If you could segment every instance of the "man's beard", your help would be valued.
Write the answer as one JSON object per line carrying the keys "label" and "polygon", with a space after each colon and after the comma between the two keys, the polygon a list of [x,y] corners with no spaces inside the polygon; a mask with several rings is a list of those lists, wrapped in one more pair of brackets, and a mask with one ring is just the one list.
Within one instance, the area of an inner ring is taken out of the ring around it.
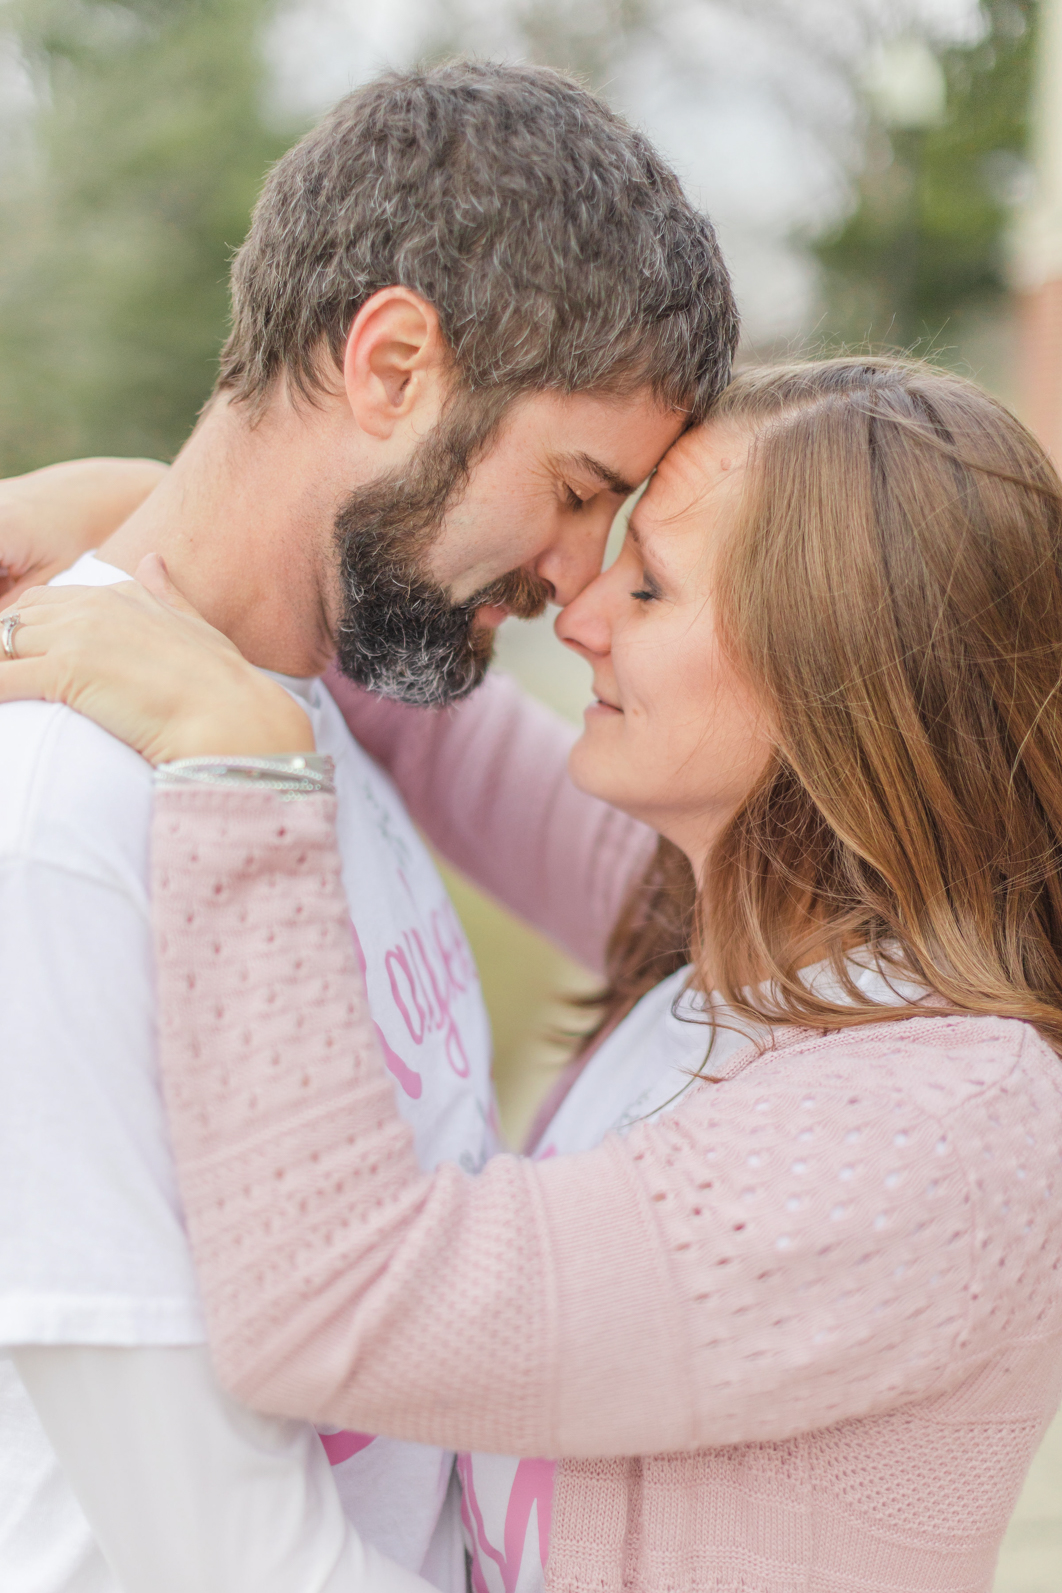
{"label": "man's beard", "polygon": [[342,674],[378,695],[409,704],[434,707],[458,701],[482,682],[493,653],[494,629],[474,623],[477,609],[496,604],[525,619],[542,613],[553,593],[548,583],[520,568],[502,576],[463,602],[455,603],[425,569],[426,558],[443,525],[446,512],[459,498],[473,461],[495,428],[487,416],[476,422],[467,410],[440,424],[421,446],[407,472],[380,478],[351,494],[336,517],[336,540],[340,561],[342,606],[337,633],[337,657]]}

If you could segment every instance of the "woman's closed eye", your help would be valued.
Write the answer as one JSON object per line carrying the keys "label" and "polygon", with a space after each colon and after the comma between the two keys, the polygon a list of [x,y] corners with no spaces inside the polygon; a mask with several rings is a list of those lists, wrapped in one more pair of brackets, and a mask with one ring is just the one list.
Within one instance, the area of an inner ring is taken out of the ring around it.
{"label": "woman's closed eye", "polygon": [[658,584],[655,580],[647,571],[643,571],[643,585],[630,593],[631,597],[640,603],[646,604],[660,598],[662,594]]}

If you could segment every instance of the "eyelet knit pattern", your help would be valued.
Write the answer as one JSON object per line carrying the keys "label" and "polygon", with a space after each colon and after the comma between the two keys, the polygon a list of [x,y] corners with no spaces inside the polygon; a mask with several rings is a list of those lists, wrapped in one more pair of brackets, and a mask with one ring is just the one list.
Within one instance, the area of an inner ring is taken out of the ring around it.
{"label": "eyelet knit pattern", "polygon": [[546,1579],[553,1590],[655,1593],[987,1592],[1003,1527],[1062,1386],[1062,1063],[1029,1027],[1001,1019],[929,1017],[821,1036],[798,1033],[765,1056],[743,1051],[722,1083],[690,1089],[674,1114],[587,1153],[539,1163],[499,1156],[474,1180],[450,1165],[422,1175],[374,1039],[343,897],[329,798],[282,805],[266,792],[170,790],[158,794],[154,846],[163,1069],[182,1190],[221,1380],[259,1407],[459,1449],[562,1458]]}

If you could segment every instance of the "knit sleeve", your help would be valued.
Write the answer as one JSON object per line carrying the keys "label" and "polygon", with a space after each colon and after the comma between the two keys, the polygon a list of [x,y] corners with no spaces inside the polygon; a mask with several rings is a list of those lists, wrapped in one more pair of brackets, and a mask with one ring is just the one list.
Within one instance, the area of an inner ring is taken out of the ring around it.
{"label": "knit sleeve", "polygon": [[[1062,1125],[1031,1030],[993,1020],[927,1019],[801,1042],[756,1059],[751,1049],[724,1083],[695,1085],[677,1113],[587,1153],[542,1162],[499,1155],[475,1178],[450,1165],[421,1174],[373,1036],[341,888],[329,798],[282,805],[271,794],[199,790],[158,793],[154,845],[162,1064],[179,1174],[219,1377],[239,1398],[264,1409],[453,1448],[548,1457],[652,1453],[775,1438],[894,1407],[956,1380],[1006,1332],[1025,1333],[1059,1247],[1048,1231],[1047,1162]],[[1033,1112],[1041,1151],[1026,1143]]]}
{"label": "knit sleeve", "polygon": [[489,894],[596,973],[603,972],[605,946],[627,892],[649,861],[657,839],[650,829],[573,786],[566,767],[576,730],[505,676],[494,673],[466,700],[452,709],[425,709],[387,702],[363,691],[332,670],[326,681],[356,739],[393,777],[413,818],[442,856]]}

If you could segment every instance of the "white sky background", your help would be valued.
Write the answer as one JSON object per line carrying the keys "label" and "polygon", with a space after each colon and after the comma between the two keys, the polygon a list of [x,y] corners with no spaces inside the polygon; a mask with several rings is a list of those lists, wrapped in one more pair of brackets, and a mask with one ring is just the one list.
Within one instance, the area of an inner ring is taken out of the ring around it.
{"label": "white sky background", "polygon": [[861,159],[864,116],[860,79],[877,45],[912,33],[940,43],[976,38],[981,26],[978,0],[566,0],[296,0],[288,0],[273,30],[268,48],[278,96],[287,110],[314,114],[379,69],[411,65],[426,56],[464,52],[505,59],[544,59],[581,69],[602,85],[610,101],[643,128],[675,166],[693,196],[712,215],[731,268],[747,334],[755,343],[808,331],[816,313],[816,274],[803,242],[845,214]]}

